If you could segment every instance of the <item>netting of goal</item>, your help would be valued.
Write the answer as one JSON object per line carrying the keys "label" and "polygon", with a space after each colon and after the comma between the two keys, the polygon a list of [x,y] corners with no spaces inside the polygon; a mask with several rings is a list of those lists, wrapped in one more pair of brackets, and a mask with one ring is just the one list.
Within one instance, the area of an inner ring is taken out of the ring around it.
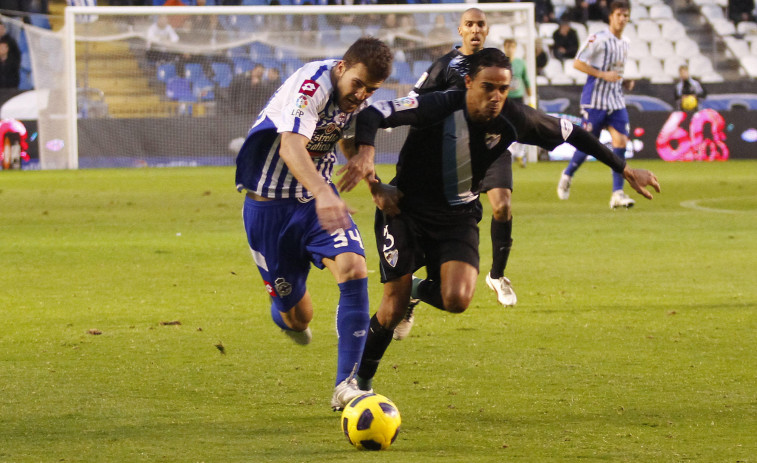
{"label": "netting of goal", "polygon": [[[460,16],[471,4],[408,5],[212,7],[67,7],[63,31],[57,33],[31,28],[27,30],[39,103],[40,164],[42,168],[233,165],[241,137],[245,136],[258,113],[280,82],[307,61],[341,57],[348,46],[363,34],[381,38],[396,52],[392,75],[372,98],[391,99],[406,95],[431,62],[451,50],[461,40],[457,31]],[[535,87],[534,42],[536,36],[533,3],[475,4],[487,14],[490,30],[486,46],[502,48],[504,38],[516,38]],[[398,129],[381,134],[378,162],[393,162],[406,132]]]}

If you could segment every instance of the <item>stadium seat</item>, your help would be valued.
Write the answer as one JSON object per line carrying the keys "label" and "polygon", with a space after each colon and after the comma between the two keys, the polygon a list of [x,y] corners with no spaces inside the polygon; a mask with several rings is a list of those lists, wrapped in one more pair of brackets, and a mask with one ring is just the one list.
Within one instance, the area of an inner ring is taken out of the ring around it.
{"label": "stadium seat", "polygon": [[203,80],[208,80],[205,74],[201,63],[186,63],[184,66],[184,77],[190,81],[195,82]]}
{"label": "stadium seat", "polygon": [[649,7],[649,18],[654,20],[669,19],[674,19],[674,15],[671,7],[666,4],[656,4]]}
{"label": "stadium seat", "polygon": [[757,56],[748,56],[740,59],[740,65],[743,71],[748,77],[753,78],[757,78]]}
{"label": "stadium seat", "polygon": [[353,43],[362,36],[362,30],[357,26],[351,25],[341,26],[341,28],[339,31],[339,37],[341,44],[347,47]]}
{"label": "stadium seat", "polygon": [[432,61],[428,60],[416,60],[412,66],[412,76],[417,79],[432,65]]}
{"label": "stadium seat", "polygon": [[715,4],[707,4],[700,7],[700,12],[705,20],[705,21],[710,22],[715,19],[725,19],[725,15],[722,8]]}
{"label": "stadium seat", "polygon": [[635,24],[630,23],[629,22],[624,29],[623,36],[627,38],[631,43],[638,41],[637,29]]}
{"label": "stadium seat", "polygon": [[506,38],[513,38],[513,31],[511,26],[507,24],[491,24],[489,30],[488,39],[494,43],[496,43],[496,46],[500,46]]}
{"label": "stadium seat", "polygon": [[678,79],[680,74],[679,73],[679,67],[682,65],[688,65],[686,58],[681,57],[673,54],[663,59],[663,70],[664,74],[674,79]]}
{"label": "stadium seat", "polygon": [[730,56],[737,59],[750,55],[751,51],[747,41],[743,39],[732,37],[725,37],[723,40],[726,46],[726,48]]}
{"label": "stadium seat", "polygon": [[637,23],[637,35],[638,39],[643,41],[650,42],[660,37],[660,28],[658,24],[654,21],[650,20],[642,20]]}
{"label": "stadium seat", "polygon": [[550,113],[564,113],[570,105],[570,99],[562,97],[550,100],[546,100],[542,99],[539,102],[539,109],[545,112]]}
{"label": "stadium seat", "polygon": [[630,14],[630,18],[631,22],[637,22],[644,19],[648,19],[649,17],[648,11],[647,7],[639,5],[640,6],[635,6],[631,9]]}
{"label": "stadium seat", "polygon": [[397,81],[401,83],[406,83],[407,79],[413,80],[412,84],[416,81],[412,79],[417,79],[413,74],[410,66],[407,62],[401,61],[395,61],[393,64],[392,71],[390,75],[390,79]]}
{"label": "stadium seat", "polygon": [[559,24],[555,23],[541,23],[539,25],[538,36],[542,38],[552,39],[555,31],[559,28]]}
{"label": "stadium seat", "polygon": [[637,61],[633,59],[627,59],[624,70],[624,75],[623,73],[624,80],[638,80],[642,78],[642,76],[639,71]]}
{"label": "stadium seat", "polygon": [[571,26],[576,32],[578,36],[579,44],[584,44],[588,36],[587,30],[585,26],[581,23],[577,22],[570,22]]}
{"label": "stadium seat", "polygon": [[249,45],[250,51],[250,59],[257,62],[274,57],[274,49],[270,46],[260,42],[254,42]]}
{"label": "stadium seat", "polygon": [[674,46],[676,55],[687,59],[700,54],[700,50],[697,42],[689,37],[685,37],[676,41]]}
{"label": "stadium seat", "polygon": [[683,38],[687,36],[686,29],[683,24],[676,20],[668,20],[661,23],[661,37],[670,41],[674,42]]}
{"label": "stadium seat", "polygon": [[713,65],[710,59],[702,54],[699,54],[694,56],[689,59],[689,66],[691,74],[701,76],[703,76],[710,73],[715,72]]}
{"label": "stadium seat", "polygon": [[563,63],[563,71],[565,75],[571,78],[578,84],[583,85],[586,81],[588,75],[574,68],[573,64],[573,60],[565,60]]}
{"label": "stadium seat", "polygon": [[174,101],[187,102],[194,102],[196,99],[192,92],[191,82],[187,79],[179,77],[175,77],[168,80],[166,86],[166,97]]}
{"label": "stadium seat", "polygon": [[253,69],[255,65],[251,59],[244,57],[232,57],[233,68],[234,74],[241,74],[248,71]]}
{"label": "stadium seat", "polygon": [[757,34],[757,23],[752,21],[742,21],[738,23],[736,29],[737,33],[743,35],[748,35]]}
{"label": "stadium seat", "polygon": [[[589,21],[587,24],[587,34],[590,35],[595,34],[607,28],[608,26],[607,24],[601,21]],[[624,29],[624,36],[626,31]]]}
{"label": "stadium seat", "polygon": [[649,56],[649,46],[645,41],[637,40],[631,42],[629,48],[628,54],[628,58],[632,59],[639,60],[643,59]]}
{"label": "stadium seat", "polygon": [[660,37],[651,42],[649,46],[650,50],[650,56],[660,59],[664,59],[675,54],[675,50],[672,42]]}
{"label": "stadium seat", "polygon": [[18,90],[30,90],[34,89],[33,78],[31,70],[26,70],[22,69],[19,73],[19,83]]}
{"label": "stadium seat", "polygon": [[730,20],[723,18],[710,18],[709,22],[716,34],[722,37],[735,34],[736,33],[736,29],[734,25]]}
{"label": "stadium seat", "polygon": [[158,81],[165,83],[170,79],[177,76],[176,67],[174,63],[168,62],[170,63],[163,63],[158,66],[156,70],[156,77]]}
{"label": "stadium seat", "polygon": [[227,88],[230,84],[233,77],[233,72],[231,67],[228,63],[222,62],[214,62],[210,64],[213,71],[213,81],[217,83],[221,88]]}
{"label": "stadium seat", "polygon": [[661,64],[659,60],[655,58],[648,57],[639,61],[639,71],[643,78],[649,79],[651,81],[655,76],[659,76],[663,74],[663,69]]}
{"label": "stadium seat", "polygon": [[387,88],[383,87],[375,91],[373,95],[369,98],[371,103],[378,101],[387,100],[394,100],[397,96],[397,91]]}

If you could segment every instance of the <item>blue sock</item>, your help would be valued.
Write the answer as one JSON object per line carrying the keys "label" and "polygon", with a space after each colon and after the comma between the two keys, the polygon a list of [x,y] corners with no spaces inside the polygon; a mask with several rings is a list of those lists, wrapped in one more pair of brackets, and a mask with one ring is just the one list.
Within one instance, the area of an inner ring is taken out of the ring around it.
{"label": "blue sock", "polygon": [[281,313],[272,302],[271,307],[271,316],[275,324],[284,330],[291,331],[293,330],[286,325],[282,317]]}
{"label": "blue sock", "polygon": [[572,177],[578,169],[581,166],[588,156],[587,154],[581,151],[576,150],[567,168],[565,169],[564,174]]}
{"label": "blue sock", "polygon": [[[613,171],[613,192],[618,190],[622,190],[624,185],[624,178],[622,174],[617,172]],[[621,159],[625,159],[625,151],[626,151],[625,147],[621,148],[617,148],[613,147],[612,152]]]}
{"label": "blue sock", "polygon": [[368,290],[367,278],[351,280],[339,284],[340,296],[336,320],[338,336],[338,359],[336,384],[338,384],[349,376],[355,365],[359,365],[363,352],[368,329],[370,324]]}

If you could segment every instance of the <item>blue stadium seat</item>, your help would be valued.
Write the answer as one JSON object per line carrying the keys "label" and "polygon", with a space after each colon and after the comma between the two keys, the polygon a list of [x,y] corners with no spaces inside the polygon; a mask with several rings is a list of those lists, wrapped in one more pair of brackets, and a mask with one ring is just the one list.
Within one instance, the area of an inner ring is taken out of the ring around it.
{"label": "blue stadium seat", "polygon": [[184,65],[184,77],[192,82],[196,82],[202,80],[208,80],[208,79],[204,72],[202,65],[198,63],[188,63]]}
{"label": "blue stadium seat", "polygon": [[643,95],[629,95],[625,95],[626,105],[635,107],[640,111],[663,111],[668,112],[673,111],[673,107],[665,101],[655,97]]}
{"label": "blue stadium seat", "polygon": [[214,98],[214,94],[215,84],[210,80],[206,78],[202,78],[192,82],[192,92],[195,98],[202,101],[213,100]]}
{"label": "blue stadium seat", "polygon": [[217,83],[221,88],[227,88],[230,84],[233,77],[233,72],[231,67],[228,63],[220,62],[214,62],[210,64],[214,74],[213,81]]}
{"label": "blue stadium seat", "polygon": [[158,66],[156,72],[156,77],[158,81],[165,83],[171,78],[176,77],[177,73],[176,71],[176,67],[174,63],[163,63]]}
{"label": "blue stadium seat", "polygon": [[22,53],[21,58],[20,65],[20,69],[23,70],[31,71],[32,69],[30,54],[30,53],[26,52],[28,53]]}
{"label": "blue stadium seat", "polygon": [[166,86],[166,97],[174,101],[187,102],[194,102],[196,99],[192,91],[192,87],[191,82],[187,79],[179,77],[175,77],[168,80]]}
{"label": "blue stadium seat", "polygon": [[254,42],[249,45],[250,51],[250,58],[254,61],[259,62],[265,59],[271,59],[274,55],[274,51],[272,47],[263,43],[259,42]]}
{"label": "blue stadium seat", "polygon": [[393,100],[397,98],[397,92],[394,90],[382,87],[375,91],[371,97],[369,101],[373,102],[385,100]]}
{"label": "blue stadium seat", "polygon": [[52,28],[49,20],[46,15],[40,14],[30,14],[28,17],[31,24],[32,25],[37,27],[46,29],[51,30]]}
{"label": "blue stadium seat", "polygon": [[32,74],[31,70],[21,70],[19,75],[20,79],[18,89],[21,90],[32,90],[34,87]]}
{"label": "blue stadium seat", "polygon": [[234,75],[235,74],[241,74],[250,70],[254,67],[255,63],[250,59],[246,57],[232,57]]}
{"label": "blue stadium seat", "polygon": [[433,61],[427,60],[418,60],[413,63],[412,68],[412,73],[415,79],[418,79],[431,65]]}

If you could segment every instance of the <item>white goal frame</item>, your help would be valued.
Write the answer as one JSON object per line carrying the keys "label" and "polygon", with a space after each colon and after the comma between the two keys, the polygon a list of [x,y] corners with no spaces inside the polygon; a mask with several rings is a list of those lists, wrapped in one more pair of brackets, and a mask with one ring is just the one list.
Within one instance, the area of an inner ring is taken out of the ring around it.
{"label": "white goal frame", "polygon": [[[520,37],[526,52],[525,58],[532,91],[530,103],[535,106],[536,98],[535,41],[537,36],[536,32],[534,4],[529,2],[522,3],[485,3],[481,4],[461,3],[391,5],[279,6],[221,6],[204,7],[196,6],[176,7],[154,6],[148,7],[70,6],[65,9],[64,39],[67,103],[66,117],[67,121],[68,157],[65,168],[74,169],[79,168],[78,141],[76,52],[76,41],[86,40],[76,34],[77,18],[85,18],[88,14],[93,17],[113,15],[131,16],[156,15],[203,15],[207,14],[222,15],[289,15],[293,14],[322,15],[413,13],[461,13],[474,6],[487,13],[506,12],[520,12],[525,13],[529,27],[525,38]],[[502,48],[502,43],[495,43],[491,34],[487,41],[487,46]]]}

